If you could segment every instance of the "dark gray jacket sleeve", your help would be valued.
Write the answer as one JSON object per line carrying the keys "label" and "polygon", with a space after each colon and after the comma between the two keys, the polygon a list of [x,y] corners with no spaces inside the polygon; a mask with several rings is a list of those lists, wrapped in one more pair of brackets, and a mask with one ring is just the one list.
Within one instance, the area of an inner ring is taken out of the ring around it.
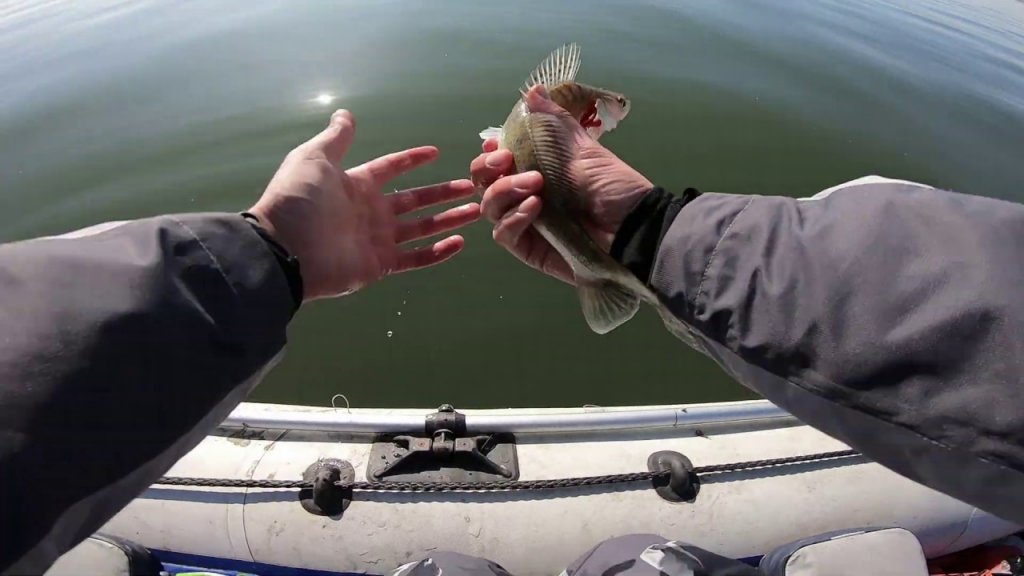
{"label": "dark gray jacket sleeve", "polygon": [[240,215],[212,214],[161,217],[90,229],[65,236],[0,245],[0,542],[0,572],[39,573],[63,552],[94,531],[155,480],[214,428],[256,383],[282,351],[294,304],[284,274],[267,245]]}
{"label": "dark gray jacket sleeve", "polygon": [[1021,401],[1024,384],[1024,205],[954,193],[907,182],[880,182],[870,177],[806,200],[706,193],[686,205],[671,224],[660,245],[650,283],[674,316],[690,327],[698,345],[736,379],[814,427],[863,452],[868,457],[905,476],[1012,521],[1024,524],[1024,420]]}

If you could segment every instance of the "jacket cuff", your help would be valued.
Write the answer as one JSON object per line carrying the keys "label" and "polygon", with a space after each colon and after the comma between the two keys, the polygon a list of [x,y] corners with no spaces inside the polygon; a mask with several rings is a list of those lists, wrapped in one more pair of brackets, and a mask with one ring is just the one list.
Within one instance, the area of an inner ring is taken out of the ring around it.
{"label": "jacket cuff", "polygon": [[294,305],[293,314],[301,306],[304,296],[304,289],[299,260],[294,256],[263,227],[260,219],[255,215],[249,212],[242,212],[241,216],[250,223],[253,229],[264,241],[273,254],[287,281]]}
{"label": "jacket cuff", "polygon": [[237,320],[260,333],[274,333],[274,327],[287,325],[297,308],[288,276],[273,248],[249,221],[237,214],[219,213],[181,214],[173,219],[186,227],[212,259],[238,301],[242,315]]}
{"label": "jacket cuff", "polygon": [[677,197],[660,187],[655,187],[641,199],[624,220],[616,234],[611,247],[610,254],[616,261],[623,265],[644,283],[648,284],[661,241],[678,214],[686,204],[702,194],[694,188],[687,188],[681,197]]}

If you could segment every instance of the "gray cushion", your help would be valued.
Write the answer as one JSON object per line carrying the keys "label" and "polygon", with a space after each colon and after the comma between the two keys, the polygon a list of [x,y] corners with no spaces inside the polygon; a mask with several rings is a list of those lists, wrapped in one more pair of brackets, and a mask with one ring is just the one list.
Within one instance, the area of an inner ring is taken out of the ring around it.
{"label": "gray cushion", "polygon": [[60,557],[44,575],[49,576],[158,576],[162,567],[147,549],[129,541],[109,536],[96,534],[90,537]]}
{"label": "gray cushion", "polygon": [[760,562],[759,571],[765,576],[861,576],[867,574],[875,576],[929,576],[926,561],[918,539],[910,532],[901,528],[868,528],[828,533],[798,541],[779,548],[765,556]]}

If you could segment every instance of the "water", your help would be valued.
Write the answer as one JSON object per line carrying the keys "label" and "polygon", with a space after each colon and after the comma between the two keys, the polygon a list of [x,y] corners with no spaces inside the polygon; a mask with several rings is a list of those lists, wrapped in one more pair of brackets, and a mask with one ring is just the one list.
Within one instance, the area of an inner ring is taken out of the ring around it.
{"label": "water", "polygon": [[[632,115],[605,143],[654,181],[675,191],[691,186],[713,191],[801,196],[868,173],[917,180],[970,193],[1024,201],[1024,3],[1008,0],[893,2],[882,0],[619,0],[505,3],[455,0],[346,2],[112,1],[0,2],[0,241],[60,232],[97,222],[172,212],[245,209],[255,200],[286,151],[322,127],[334,107],[349,107],[360,121],[351,163],[411,145],[437,144],[443,159],[399,183],[410,186],[464,176],[480,145],[475,133],[504,119],[527,72],[552,48],[573,39],[585,48],[581,80],[629,93],[635,100]],[[572,291],[519,265],[492,244],[485,223],[468,231],[466,252],[444,267],[390,279],[362,294],[306,306],[291,326],[289,355],[255,394],[257,400],[326,405],[334,393],[344,393],[354,406],[428,406],[448,402],[464,407],[602,405],[708,401],[751,397],[710,362],[672,339],[649,310],[607,337],[588,332]]]}

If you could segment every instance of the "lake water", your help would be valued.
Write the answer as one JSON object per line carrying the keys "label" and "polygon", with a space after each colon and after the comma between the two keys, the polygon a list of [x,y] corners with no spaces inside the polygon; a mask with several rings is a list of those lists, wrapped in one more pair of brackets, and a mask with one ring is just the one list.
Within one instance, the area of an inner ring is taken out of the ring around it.
{"label": "lake water", "polygon": [[[412,145],[436,144],[442,160],[398,184],[415,185],[464,176],[479,147],[478,130],[503,121],[527,72],[552,49],[570,40],[583,45],[582,81],[627,93],[634,99],[631,117],[604,142],[656,183],[678,192],[688,186],[710,191],[807,196],[834,184],[868,174],[910,179],[974,194],[1024,201],[1024,3],[1011,0],[716,0],[601,0],[497,2],[458,0],[293,1],[0,1],[0,242],[59,232],[101,221],[175,212],[245,209],[256,199],[286,151],[320,129],[336,106],[352,109],[360,123],[351,163]],[[345,393],[354,406],[429,406],[447,402],[464,407],[608,405],[709,401],[752,397],[709,361],[671,338],[649,310],[607,337],[587,330],[573,291],[520,265],[493,244],[485,223],[468,230],[466,251],[444,267],[390,279],[362,294],[306,306],[291,326],[288,357],[256,392],[256,400],[324,405],[334,393]]]}

